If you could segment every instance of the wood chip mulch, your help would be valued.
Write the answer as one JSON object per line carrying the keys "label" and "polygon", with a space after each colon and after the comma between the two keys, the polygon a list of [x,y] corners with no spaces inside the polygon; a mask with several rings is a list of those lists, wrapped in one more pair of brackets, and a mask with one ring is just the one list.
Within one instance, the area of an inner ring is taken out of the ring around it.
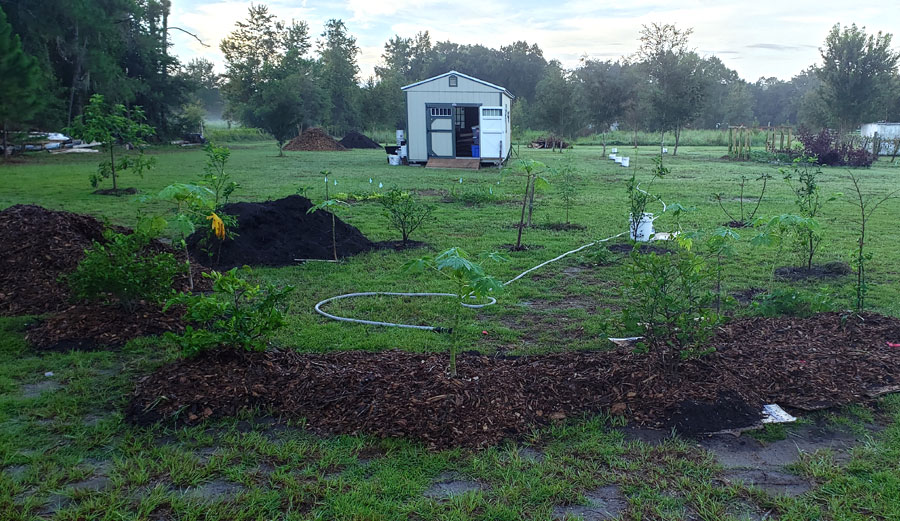
{"label": "wood chip mulch", "polygon": [[502,358],[467,353],[459,358],[459,379],[447,376],[447,354],[418,354],[399,351],[302,354],[292,351],[250,353],[222,350],[169,364],[139,381],[126,413],[130,421],[140,424],[159,422],[194,423],[257,407],[290,417],[305,418],[312,430],[322,433],[367,433],[382,436],[415,438],[434,448],[493,445],[503,439],[520,436],[543,424],[602,410],[626,416],[632,422],[652,427],[676,427],[685,432],[708,432],[756,424],[762,404],[775,403],[790,407],[815,408],[861,401],[898,388],[900,380],[900,348],[887,347],[887,342],[900,342],[900,320],[871,314],[847,317],[835,313],[806,318],[744,318],[720,327],[712,343],[719,351],[702,359],[684,362],[676,376],[660,372],[652,356],[636,354],[625,348],[604,352],[582,352]]}

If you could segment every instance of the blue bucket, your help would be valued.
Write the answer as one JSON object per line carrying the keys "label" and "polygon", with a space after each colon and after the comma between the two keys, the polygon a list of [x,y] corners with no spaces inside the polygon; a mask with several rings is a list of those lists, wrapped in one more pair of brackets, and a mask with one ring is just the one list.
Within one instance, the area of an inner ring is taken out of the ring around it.
{"label": "blue bucket", "polygon": [[480,156],[480,149],[479,145],[472,145],[471,148],[471,156],[474,158],[479,158]]}

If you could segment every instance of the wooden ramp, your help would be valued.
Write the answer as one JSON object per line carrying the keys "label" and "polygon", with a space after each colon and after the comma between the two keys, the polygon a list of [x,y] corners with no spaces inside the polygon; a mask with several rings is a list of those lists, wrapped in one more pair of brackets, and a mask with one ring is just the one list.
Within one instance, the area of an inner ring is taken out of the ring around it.
{"label": "wooden ramp", "polygon": [[480,170],[480,158],[439,158],[431,157],[424,168],[464,169],[469,170]]}

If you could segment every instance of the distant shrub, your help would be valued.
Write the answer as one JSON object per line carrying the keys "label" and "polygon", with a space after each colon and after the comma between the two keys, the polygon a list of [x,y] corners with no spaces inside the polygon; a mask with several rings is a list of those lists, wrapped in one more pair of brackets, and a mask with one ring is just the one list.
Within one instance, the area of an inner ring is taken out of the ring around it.
{"label": "distant shrub", "polygon": [[239,142],[270,141],[275,139],[263,130],[255,128],[236,127],[229,129],[207,129],[205,136],[208,140],[216,143],[229,142]]}
{"label": "distant shrub", "polygon": [[381,199],[385,215],[389,220],[391,227],[400,233],[404,244],[408,243],[409,235],[429,219],[434,209],[431,205],[425,204],[418,200],[415,195],[394,188],[388,191]]}
{"label": "distant shrub", "polygon": [[759,296],[752,302],[752,307],[757,314],[767,317],[789,316],[808,317],[815,314],[835,310],[836,306],[830,294],[823,292],[812,293],[799,291],[794,289],[777,289]]}
{"label": "distant shrub", "polygon": [[857,146],[857,140],[851,137],[842,138],[835,132],[828,129],[823,129],[816,134],[805,128],[801,128],[798,133],[798,138],[804,146],[804,155],[816,158],[816,163],[820,165],[833,166],[868,167],[876,160],[876,156],[867,150],[867,146]]}

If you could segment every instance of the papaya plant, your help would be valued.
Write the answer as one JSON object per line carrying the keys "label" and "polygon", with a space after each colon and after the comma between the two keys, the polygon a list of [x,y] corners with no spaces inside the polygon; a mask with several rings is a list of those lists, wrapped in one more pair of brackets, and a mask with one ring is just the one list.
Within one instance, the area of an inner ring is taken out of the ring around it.
{"label": "papaya plant", "polygon": [[[477,302],[498,294],[504,289],[504,285],[496,278],[486,274],[481,264],[470,259],[470,255],[459,247],[453,247],[433,257],[424,257],[408,262],[405,266],[408,272],[422,272],[428,269],[433,269],[450,280],[455,288],[454,305],[452,309],[453,325],[450,330],[451,337],[450,360],[449,370],[451,377],[457,377],[457,367],[456,360],[461,342],[461,331],[462,315],[465,308],[471,306],[473,300]],[[506,262],[507,258],[496,252],[482,253],[478,259],[482,261]]]}

